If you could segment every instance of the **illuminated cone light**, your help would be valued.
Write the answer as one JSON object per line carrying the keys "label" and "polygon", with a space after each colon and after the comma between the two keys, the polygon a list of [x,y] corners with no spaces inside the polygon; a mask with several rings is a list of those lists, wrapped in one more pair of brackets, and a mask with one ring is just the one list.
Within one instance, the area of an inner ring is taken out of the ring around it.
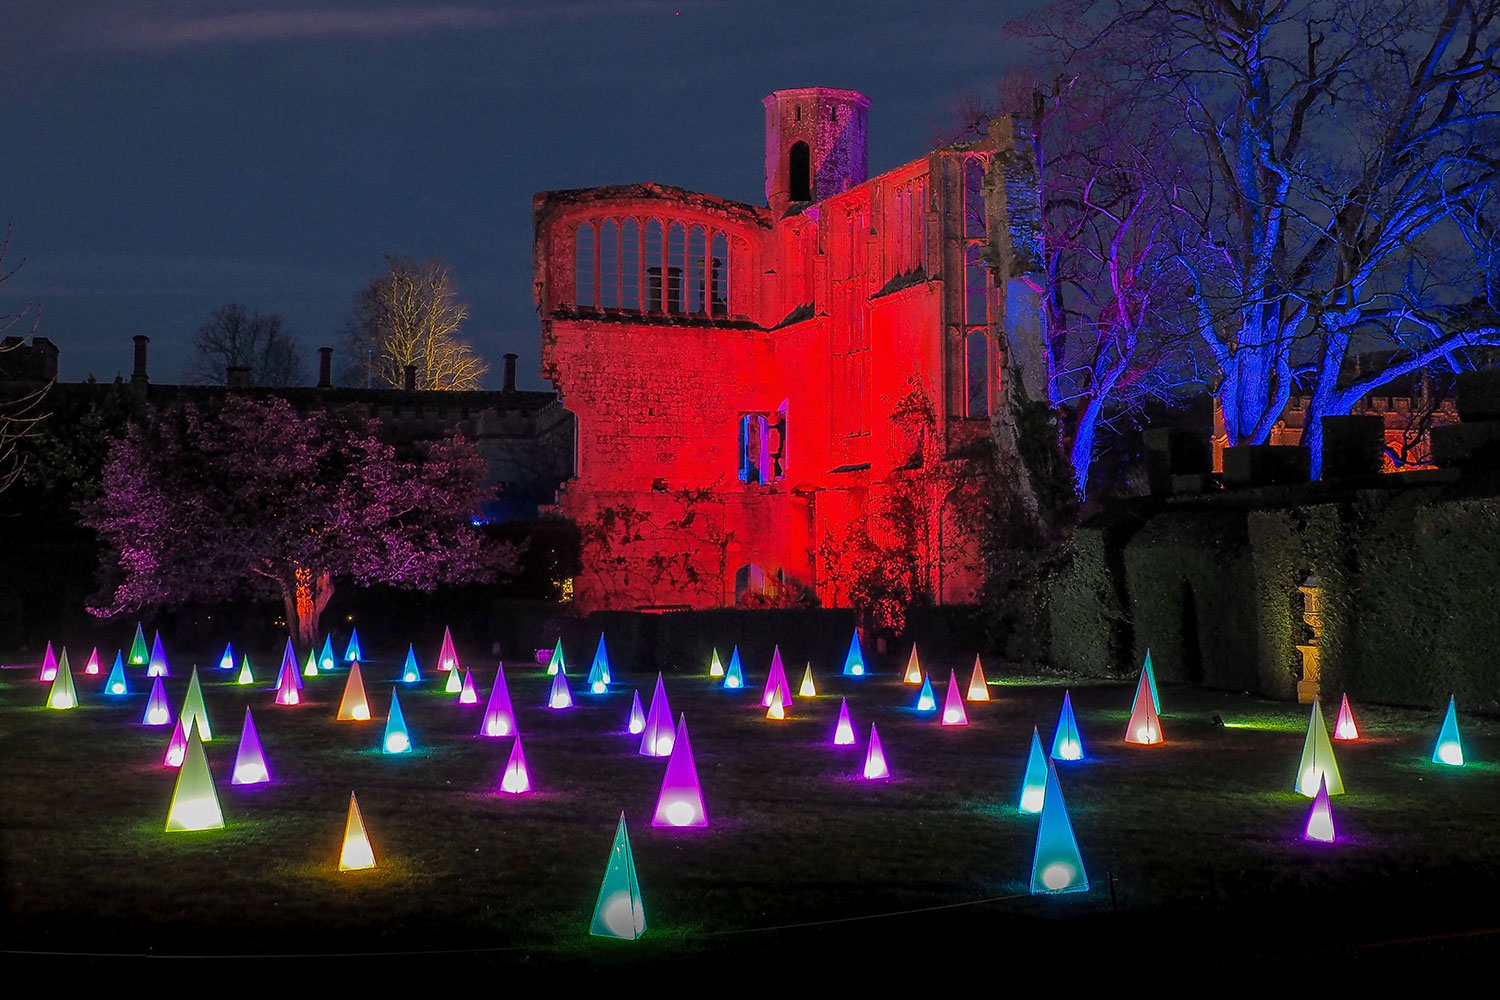
{"label": "illuminated cone light", "polygon": [[325,641],[318,655],[318,664],[320,669],[324,671],[330,671],[335,668],[336,662],[333,650],[331,638],[331,634],[325,634]]}
{"label": "illuminated cone light", "polygon": [[501,778],[499,790],[507,794],[526,794],[532,790],[528,769],[519,733],[517,734],[513,747]]}
{"label": "illuminated cone light", "polygon": [[498,666],[496,680],[488,701],[481,727],[481,735],[489,737],[505,737],[516,733],[516,724],[504,672],[503,663]]}
{"label": "illuminated cone light", "polygon": [[659,672],[647,714],[638,753],[642,755],[656,757],[666,757],[672,753],[675,738],[670,719],[671,713],[664,687],[662,676]]}
{"label": "illuminated cone light", "polygon": [[113,696],[121,696],[129,693],[129,686],[125,675],[122,657],[118,652],[105,683],[105,694]]}
{"label": "illuminated cone light", "polygon": [[49,641],[46,647],[38,679],[40,682],[49,683],[54,681],[58,672],[58,662],[51,642]]}
{"label": "illuminated cone light", "polygon": [[1432,758],[1432,762],[1452,766],[1463,766],[1464,759],[1456,717],[1456,706],[1454,697],[1450,695],[1450,700],[1434,753]]}
{"label": "illuminated cone light", "polygon": [[1358,729],[1350,708],[1346,693],[1341,698],[1341,703],[1332,739],[1336,741],[1354,741],[1359,739]]}
{"label": "illuminated cone light", "polygon": [[145,666],[149,661],[149,655],[141,624],[138,622],[128,659],[131,666]]}
{"label": "illuminated cone light", "polygon": [[[478,700],[477,690],[470,670],[464,669],[463,680],[458,700],[460,704],[477,704]],[[456,675],[458,671],[454,670],[452,674]]]}
{"label": "illuminated cone light", "polygon": [[1052,760],[1074,761],[1083,759],[1083,747],[1071,703],[1070,690],[1065,690],[1064,700],[1057,724],[1050,756]]}
{"label": "illuminated cone light", "polygon": [[166,832],[191,831],[224,828],[224,820],[202,742],[194,726],[187,738],[187,743],[166,822]]}
{"label": "illuminated cone light", "polygon": [[294,663],[284,659],[278,678],[278,685],[275,703],[279,705],[292,706],[299,704],[300,700],[297,671]]}
{"label": "illuminated cone light", "polygon": [[319,671],[317,655],[315,651],[310,649],[302,671],[303,677],[316,677]]}
{"label": "illuminated cone light", "polygon": [[956,675],[956,671],[951,670],[941,720],[941,726],[966,726],[968,722],[967,716]]}
{"label": "illuminated cone light", "polygon": [[798,693],[800,697],[815,697],[817,693],[811,668],[810,661],[806,666],[804,674],[799,689]]}
{"label": "illuminated cone light", "polygon": [[623,811],[620,817],[594,911],[590,931],[590,935],[628,940],[638,939],[646,931],[646,920]]}
{"label": "illuminated cone light", "polygon": [[159,631],[154,634],[151,653],[147,671],[147,677],[164,676],[170,675],[168,662],[162,644]]}
{"label": "illuminated cone light", "polygon": [[628,719],[628,732],[633,735],[638,735],[646,729],[646,718],[639,697],[638,690],[633,692],[632,703]]}
{"label": "illuminated cone light", "polygon": [[773,692],[780,692],[783,708],[791,704],[791,694],[778,646],[773,649],[773,657],[766,684],[763,690],[762,707],[770,707]]}
{"label": "illuminated cone light", "polygon": [[991,700],[988,688],[987,680],[983,672],[979,656],[976,654],[973,671],[967,692],[967,699],[971,702],[986,702]]}
{"label": "illuminated cone light", "polygon": [[355,661],[351,667],[337,712],[336,721],[369,721],[371,714],[362,680],[362,675],[359,662]]}
{"label": "illuminated cone light", "polygon": [[863,768],[863,777],[867,780],[882,780],[890,778],[890,774],[875,724],[872,722],[867,753]]}
{"label": "illuminated cone light", "polygon": [[1329,843],[1336,841],[1336,835],[1326,778],[1320,778],[1318,791],[1314,799],[1304,831],[1304,840]]}
{"label": "illuminated cone light", "polygon": [[737,646],[732,649],[731,660],[724,677],[723,687],[727,689],[741,689],[744,685],[744,677]]}
{"label": "illuminated cone light", "polygon": [[442,672],[448,672],[460,670],[460,663],[453,642],[450,629],[446,626],[440,650],[438,668]]}
{"label": "illuminated cone light", "polygon": [[1036,814],[1041,812],[1044,805],[1048,771],[1048,762],[1043,750],[1037,729],[1034,727],[1019,803],[1019,811],[1024,814]]}
{"label": "illuminated cone light", "polygon": [[771,696],[771,702],[767,709],[766,718],[772,720],[784,720],[786,717],[782,696],[779,688],[773,688]]}
{"label": "illuminated cone light", "polygon": [[172,720],[171,714],[161,677],[153,678],[153,684],[142,720],[142,724],[150,726],[163,726],[169,724]]}
{"label": "illuminated cone light", "polygon": [[355,795],[352,791],[338,868],[341,872],[376,868],[376,861]]}
{"label": "illuminated cone light", "polygon": [[602,693],[612,681],[611,666],[606,647],[604,634],[601,632],[589,673],[588,680],[592,690],[597,694]]}
{"label": "illuminated cone light", "polygon": [[208,717],[196,666],[194,665],[190,680],[179,717],[184,730],[195,724],[202,739],[206,742],[212,740],[212,731]]}
{"label": "illuminated cone light", "polygon": [[89,676],[96,676],[100,673],[101,665],[97,648],[98,647],[94,647],[87,661],[83,673]]}
{"label": "illuminated cone light", "polygon": [[1345,790],[1341,778],[1321,710],[1320,698],[1315,695],[1312,705],[1306,737],[1295,783],[1294,790],[1308,797],[1315,797],[1322,780],[1326,780],[1327,791],[1331,795],[1343,794]]}
{"label": "illuminated cone light", "polygon": [[723,677],[725,672],[724,667],[715,648],[712,652],[711,660],[709,666],[709,676],[712,678],[719,678]]}
{"label": "illuminated cone light", "polygon": [[236,681],[237,685],[250,685],[254,683],[254,678],[248,655],[243,655],[239,672]]}
{"label": "illuminated cone light", "polygon": [[346,647],[344,658],[346,662],[361,661],[363,658],[356,628],[351,630],[351,637],[349,642]]}
{"label": "illuminated cone light", "polygon": [[187,738],[185,734],[181,717],[179,717],[173,729],[163,761],[163,766],[171,768],[178,768],[182,766],[184,760],[187,744]]}
{"label": "illuminated cone light", "polygon": [[226,671],[233,670],[235,665],[232,648],[232,644],[226,644],[225,649],[219,660],[219,669]]}
{"label": "illuminated cone light", "polygon": [[461,675],[456,671],[450,671],[444,687],[444,692],[448,694],[461,694],[463,686]]}
{"label": "illuminated cone light", "polygon": [[1125,743],[1141,745],[1153,745],[1162,743],[1164,739],[1160,722],[1150,690],[1148,674],[1143,670],[1139,679],[1134,699],[1132,713],[1128,722],[1125,738]]}
{"label": "illuminated cone light", "polygon": [[422,679],[414,651],[414,646],[410,643],[404,663],[401,678],[404,683],[417,683]]}
{"label": "illuminated cone light", "polygon": [[402,754],[412,752],[413,746],[400,704],[397,690],[393,688],[391,705],[381,745],[384,754]]}
{"label": "illuminated cone light", "polygon": [[915,707],[916,712],[927,712],[934,711],[937,705],[935,695],[930,682],[930,677],[924,677],[923,683]]}
{"label": "illuminated cone light", "polygon": [[237,785],[259,784],[269,782],[270,778],[261,743],[249,707],[247,706],[233,771],[231,783]]}
{"label": "illuminated cone light", "polygon": [[[1161,709],[1159,695],[1149,648],[1145,655],[1142,671],[1142,675],[1148,685],[1153,709],[1159,716]],[[1138,688],[1132,704],[1132,715],[1134,716],[1139,703],[1141,693]]]}
{"label": "illuminated cone light", "polygon": [[862,676],[867,673],[860,643],[858,628],[853,633],[844,666],[843,673],[848,676]]}
{"label": "illuminated cone light", "polygon": [[57,710],[65,710],[77,708],[78,700],[71,671],[65,649],[62,657],[56,667],[52,683],[46,703],[46,707]]}
{"label": "illuminated cone light", "polygon": [[706,827],[708,823],[694,758],[685,724],[685,716],[681,716],[677,725],[673,747],[659,795],[652,826],[689,827]]}
{"label": "illuminated cone light", "polygon": [[1055,766],[1049,760],[1043,803],[1035,845],[1030,887],[1031,894],[1077,892],[1089,889],[1087,877],[1062,795]]}
{"label": "illuminated cone light", "polygon": [[924,677],[918,654],[917,648],[914,643],[911,651],[902,681],[907,684],[922,684]]}
{"label": "illuminated cone light", "polygon": [[847,705],[847,698],[842,698],[833,741],[834,746],[855,746],[855,736]]}
{"label": "illuminated cone light", "polygon": [[549,661],[547,671],[548,675],[554,675],[566,672],[566,667],[562,644],[560,638],[556,642],[555,646]]}
{"label": "illuminated cone light", "polygon": [[574,704],[569,685],[564,672],[560,670],[554,677],[547,703],[547,707],[554,710],[565,710],[571,708]]}
{"label": "illuminated cone light", "polygon": [[288,637],[277,677],[278,687],[282,685],[285,677],[290,676],[296,689],[301,690],[303,684],[295,661],[295,657],[291,639]]}

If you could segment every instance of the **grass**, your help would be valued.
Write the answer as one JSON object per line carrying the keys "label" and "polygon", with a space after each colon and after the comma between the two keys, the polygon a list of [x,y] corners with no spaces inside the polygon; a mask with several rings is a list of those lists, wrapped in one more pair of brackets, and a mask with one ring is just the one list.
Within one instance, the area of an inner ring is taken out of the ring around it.
{"label": "grass", "polygon": [[[1428,762],[1441,714],[1354,706],[1365,739],[1336,747],[1348,794],[1333,801],[1340,843],[1314,846],[1299,839],[1310,801],[1290,791],[1307,715],[1297,706],[1184,688],[1163,688],[1165,746],[1142,749],[1121,743],[1133,686],[1090,683],[1072,689],[1088,760],[1059,766],[1060,779],[1091,882],[1090,892],[1049,898],[1027,894],[1035,821],[1014,809],[1032,725],[1048,740],[1062,696],[1054,680],[991,684],[992,703],[968,705],[970,725],[959,730],[909,710],[917,689],[899,683],[900,662],[862,680],[818,672],[819,698],[796,700],[787,722],[768,722],[757,707],[765,665],[747,664],[749,689],[729,694],[702,677],[668,678],[672,712],[686,715],[712,826],[704,830],[659,830],[648,826],[665,762],[637,755],[638,740],[623,733],[633,687],[648,701],[655,672],[618,673],[610,695],[591,697],[574,677],[575,709],[560,713],[543,708],[550,680],[532,663],[506,669],[536,793],[520,798],[492,793],[513,741],[476,735],[494,668],[476,668],[482,703],[460,707],[434,674],[400,694],[417,752],[398,758],[377,751],[398,660],[364,665],[374,721],[335,722],[345,672],[308,680],[302,706],[276,707],[269,684],[241,689],[215,669],[201,671],[216,738],[207,747],[228,827],[217,832],[163,833],[176,773],[160,766],[169,731],[140,726],[145,686],[122,700],[101,697],[102,678],[77,677],[83,708],[51,712],[30,667],[0,670],[0,841],[7,950],[123,954],[425,954],[534,967],[706,962],[763,954],[792,969],[833,948],[910,941],[1039,953],[1171,941],[1176,957],[1210,964],[1230,941],[1236,954],[1323,959],[1332,951],[1402,960],[1488,947],[1500,866],[1500,724],[1460,715],[1468,767],[1447,769]],[[634,944],[589,938],[586,930],[619,812],[626,812],[650,930]],[[228,782],[245,706],[251,705],[275,783],[242,789]],[[380,867],[356,874],[335,871],[350,791],[356,791]],[[871,721],[878,724],[894,780],[877,784],[856,780]],[[841,694],[848,695],[860,747],[829,746]],[[188,683],[181,671],[167,683],[175,711]]]}

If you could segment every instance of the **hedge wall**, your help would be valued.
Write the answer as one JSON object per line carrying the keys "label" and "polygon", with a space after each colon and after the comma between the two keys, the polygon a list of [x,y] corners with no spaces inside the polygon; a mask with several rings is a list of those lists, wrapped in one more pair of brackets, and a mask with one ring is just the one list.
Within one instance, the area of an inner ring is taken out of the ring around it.
{"label": "hedge wall", "polygon": [[1126,674],[1133,668],[1133,629],[1125,608],[1129,599],[1125,588],[1123,546],[1145,521],[1143,514],[1123,509],[1093,518],[1074,532],[1070,559],[1054,583],[1050,604],[1052,645],[1050,658],[1053,665],[1066,671],[1087,674]]}
{"label": "hedge wall", "polygon": [[1218,688],[1253,689],[1260,687],[1254,638],[1256,610],[1250,596],[1255,582],[1244,513],[1167,510],[1151,519],[1124,547],[1124,571],[1134,629],[1133,665],[1140,663],[1149,647],[1159,680],[1196,683]]}

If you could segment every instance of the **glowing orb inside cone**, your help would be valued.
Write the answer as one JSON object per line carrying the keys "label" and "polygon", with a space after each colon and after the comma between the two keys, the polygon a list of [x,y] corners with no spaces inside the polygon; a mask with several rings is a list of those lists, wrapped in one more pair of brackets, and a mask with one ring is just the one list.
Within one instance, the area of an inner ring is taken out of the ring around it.
{"label": "glowing orb inside cone", "polygon": [[169,748],[165,762],[168,767],[176,768],[180,768],[185,757],[185,746],[179,747],[176,746]]}
{"label": "glowing orb inside cone", "polygon": [[692,803],[680,799],[669,804],[663,812],[671,825],[678,827],[690,826],[696,819],[696,810]]}
{"label": "glowing orb inside cone", "polygon": [[851,675],[862,676],[864,673],[864,668],[862,664],[855,664],[850,670]]}
{"label": "glowing orb inside cone", "polygon": [[736,677],[730,677],[726,678],[725,687],[730,688],[737,688],[741,687],[741,681]]}
{"label": "glowing orb inside cone", "polygon": [[1057,890],[1065,888],[1075,880],[1078,870],[1070,863],[1059,861],[1046,865],[1041,874],[1041,881],[1044,887],[1050,890]]}
{"label": "glowing orb inside cone", "polygon": [[1452,766],[1463,766],[1464,759],[1461,746],[1458,742],[1446,741],[1439,746],[1437,755],[1439,760],[1444,764]]}
{"label": "glowing orb inside cone", "polygon": [[1059,748],[1058,758],[1065,760],[1076,760],[1081,759],[1081,746],[1079,742],[1071,739],[1064,739]]}
{"label": "glowing orb inside cone", "polygon": [[368,706],[364,705],[354,707],[351,713],[355,719],[361,721],[368,721],[370,718],[370,712]]}
{"label": "glowing orb inside cone", "polygon": [[393,732],[386,736],[384,745],[386,753],[407,753],[411,748],[409,737],[405,733]]}
{"label": "glowing orb inside cone", "polygon": [[668,733],[658,737],[654,745],[655,752],[656,756],[662,757],[670,755],[674,744],[675,734]]}
{"label": "glowing orb inside cone", "polygon": [[248,762],[236,766],[233,775],[232,783],[242,785],[263,783],[269,781],[269,774],[264,764],[257,762]]}
{"label": "glowing orb inside cone", "polygon": [[1022,793],[1020,809],[1024,813],[1034,814],[1041,812],[1045,796],[1045,788],[1041,786],[1028,786]]}
{"label": "glowing orb inside cone", "polygon": [[943,719],[943,723],[947,725],[956,725],[966,720],[960,711],[950,709],[944,711]]}
{"label": "glowing orb inside cone", "polygon": [[507,768],[503,776],[501,784],[501,791],[512,794],[522,794],[530,791],[529,779],[526,773],[518,769]]}
{"label": "glowing orb inside cone", "polygon": [[167,708],[154,708],[147,713],[147,723],[150,725],[165,725],[169,720],[169,714]]}
{"label": "glowing orb inside cone", "polygon": [[644,915],[639,907],[633,906],[629,893],[622,891],[611,895],[604,903],[601,912],[601,919],[612,935],[623,938],[633,939],[637,936],[636,927],[644,922]]}
{"label": "glowing orb inside cone", "polygon": [[113,683],[110,688],[110,693],[118,695],[126,693],[126,688],[124,684],[119,682]]}
{"label": "glowing orb inside cone", "polygon": [[511,735],[508,721],[503,718],[490,718],[485,721],[485,735],[492,737],[499,737]]}

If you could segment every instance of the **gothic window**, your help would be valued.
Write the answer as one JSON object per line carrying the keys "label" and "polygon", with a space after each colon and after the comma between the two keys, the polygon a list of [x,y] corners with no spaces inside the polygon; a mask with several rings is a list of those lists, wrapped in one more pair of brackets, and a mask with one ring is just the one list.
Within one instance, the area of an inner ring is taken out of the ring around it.
{"label": "gothic window", "polygon": [[983,160],[973,156],[965,161],[964,170],[964,204],[965,238],[982,239],[987,235],[987,223],[982,189],[985,167]]}
{"label": "gothic window", "polygon": [[686,260],[686,226],[680,222],[673,222],[668,230],[668,261],[666,275],[666,312],[681,315],[684,311],[684,276]]}
{"label": "gothic window", "polygon": [[968,244],[966,249],[965,272],[965,323],[970,326],[986,325],[989,321],[987,287],[988,269],[982,255],[982,244],[977,242]]}
{"label": "gothic window", "polygon": [[692,226],[688,233],[687,252],[687,279],[686,284],[687,298],[686,311],[691,314],[706,313],[705,278],[706,234],[703,226]]}
{"label": "gothic window", "polygon": [[663,226],[658,219],[652,218],[647,222],[644,232],[645,268],[647,283],[645,308],[650,311],[661,312],[663,308],[662,290]]}
{"label": "gothic window", "polygon": [[799,140],[791,145],[788,156],[789,176],[789,199],[796,202],[810,201],[812,196],[812,187],[810,150],[807,143]]}
{"label": "gothic window", "polygon": [[602,309],[618,309],[620,305],[620,282],[621,278],[619,228],[615,220],[607,219],[599,225],[600,293],[597,305]]}
{"label": "gothic window", "polygon": [[620,307],[625,310],[636,311],[642,309],[641,284],[641,240],[639,223],[634,219],[627,219],[621,228],[620,236],[622,285]]}
{"label": "gothic window", "polygon": [[767,484],[781,480],[785,473],[786,403],[775,414],[759,413],[745,413],[740,416],[738,436],[739,467],[738,472],[740,480],[748,484]]}
{"label": "gothic window", "polygon": [[966,386],[966,416],[970,418],[989,418],[989,349],[987,332],[983,329],[974,329],[967,334],[965,348]]}
{"label": "gothic window", "polygon": [[729,242],[726,234],[719,232],[714,234],[711,244],[711,275],[710,312],[713,317],[727,317],[729,299],[728,278]]}
{"label": "gothic window", "polygon": [[575,277],[575,305],[584,308],[591,308],[596,305],[595,292],[595,267],[596,249],[594,227],[589,223],[585,222],[578,227],[576,238]]}
{"label": "gothic window", "polygon": [[768,584],[767,576],[763,568],[753,563],[748,563],[740,566],[735,573],[735,598],[737,603],[745,595],[766,595],[772,592]]}

